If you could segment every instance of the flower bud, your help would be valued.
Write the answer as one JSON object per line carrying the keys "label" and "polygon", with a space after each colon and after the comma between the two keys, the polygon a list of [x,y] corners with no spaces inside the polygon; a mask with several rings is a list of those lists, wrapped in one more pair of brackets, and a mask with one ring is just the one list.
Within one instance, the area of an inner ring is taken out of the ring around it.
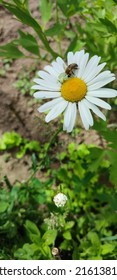
{"label": "flower bud", "polygon": [[68,199],[67,196],[62,193],[58,193],[56,196],[55,195],[53,200],[56,206],[59,207],[63,207],[66,203]]}

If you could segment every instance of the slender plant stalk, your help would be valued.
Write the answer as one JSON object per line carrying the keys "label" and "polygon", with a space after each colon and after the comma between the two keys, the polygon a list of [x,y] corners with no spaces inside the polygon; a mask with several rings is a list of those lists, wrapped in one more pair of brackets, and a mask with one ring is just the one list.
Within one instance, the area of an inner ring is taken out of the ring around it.
{"label": "slender plant stalk", "polygon": [[31,180],[35,175],[40,168],[43,164],[44,163],[46,158],[47,158],[48,153],[53,143],[55,142],[56,138],[61,131],[62,131],[63,127],[61,124],[60,126],[55,132],[51,138],[48,146],[47,147],[44,157],[40,162],[36,169],[35,169],[27,180],[26,183],[27,181],[27,183],[31,181]]}
{"label": "slender plant stalk", "polygon": [[[59,53],[62,57],[62,52],[61,43],[60,36],[58,36],[57,41],[59,52]],[[57,0],[56,1],[56,22],[59,23],[60,23],[58,9]]]}
{"label": "slender plant stalk", "polygon": [[5,174],[4,179],[4,180],[10,191],[12,188],[12,186],[7,176]]}
{"label": "slender plant stalk", "polygon": [[51,138],[48,146],[46,150],[46,155],[48,153],[49,149],[50,149],[52,144],[54,143],[56,138],[60,132],[61,132],[63,128],[62,129],[62,125],[60,125],[60,126],[55,132]]}

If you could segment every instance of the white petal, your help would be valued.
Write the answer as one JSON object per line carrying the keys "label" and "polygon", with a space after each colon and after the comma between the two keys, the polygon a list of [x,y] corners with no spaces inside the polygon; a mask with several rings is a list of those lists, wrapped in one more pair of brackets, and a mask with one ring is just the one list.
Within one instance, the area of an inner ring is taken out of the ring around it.
{"label": "white petal", "polygon": [[74,63],[74,56],[73,52],[68,52],[67,57],[67,61],[68,65],[69,65],[73,63]]}
{"label": "white petal", "polygon": [[58,71],[57,73],[56,68],[55,70],[52,66],[48,65],[43,68],[54,77],[58,78]]}
{"label": "white petal", "polygon": [[73,103],[71,102],[69,102],[64,114],[64,126],[67,128],[69,125],[72,113],[72,107]]}
{"label": "white petal", "polygon": [[51,86],[55,85],[53,86],[57,85],[58,87],[58,82],[54,81],[52,82],[48,80],[46,80],[39,78],[35,78],[33,81],[37,84],[44,86],[48,86],[47,85]]}
{"label": "white petal", "polygon": [[30,88],[32,89],[38,90],[49,91],[60,92],[60,89],[56,90],[58,89],[52,89],[52,88],[48,86],[35,85]]}
{"label": "white petal", "polygon": [[84,50],[80,50],[82,51],[77,51],[74,55],[74,61],[77,65],[78,63],[78,67],[80,65],[83,58],[85,54],[84,55]]}
{"label": "white petal", "polygon": [[113,89],[105,88],[100,88],[102,89],[97,90],[99,89],[87,92],[87,95],[90,96],[97,97],[108,98],[112,98],[117,96],[117,91]]}
{"label": "white petal", "polygon": [[56,104],[51,110],[48,114],[45,119],[46,122],[48,122],[54,119],[64,111],[67,106],[68,102],[69,101],[65,101],[64,99],[60,102],[58,103],[60,104]]}
{"label": "white petal", "polygon": [[73,129],[75,123],[77,110],[76,105],[76,103],[73,103],[72,106],[72,110],[71,119],[68,127],[67,128],[67,132],[70,133]]}
{"label": "white petal", "polygon": [[95,68],[93,71],[91,71],[87,77],[86,79],[85,77],[85,82],[88,83],[90,81],[99,74],[104,67],[105,67],[106,63],[103,63],[101,64],[96,67]]}
{"label": "white petal", "polygon": [[36,78],[35,77],[34,82],[42,86],[50,88],[55,90],[56,92],[59,88],[60,90],[60,84],[58,83],[51,83],[51,81],[49,82],[44,81],[43,79]]}
{"label": "white petal", "polygon": [[[33,89],[38,90],[39,89],[39,85],[34,85],[30,88]],[[43,88],[44,88],[44,87],[43,86]]]}
{"label": "white petal", "polygon": [[97,67],[98,64],[100,60],[100,59],[101,58],[96,55],[92,57],[87,64],[87,65],[84,72],[82,76],[82,80],[83,78],[84,80],[88,77],[89,73],[94,72],[96,67]]}
{"label": "white petal", "polygon": [[109,71],[104,71],[98,75],[93,79],[89,82],[87,84],[88,86],[92,84],[94,84],[94,83],[107,78],[110,78],[111,74],[111,72]]}
{"label": "white petal", "polygon": [[91,113],[88,107],[87,106],[86,101],[85,103],[85,98],[82,100],[81,101],[82,110],[90,126],[92,126],[94,122],[93,123],[93,118]]}
{"label": "white petal", "polygon": [[79,61],[78,66],[78,76],[79,78],[83,76],[82,75],[84,72],[84,70],[86,66],[89,56],[89,54],[87,53],[85,54],[84,54],[81,61]]}
{"label": "white petal", "polygon": [[65,63],[61,57],[57,57],[57,60],[56,58],[57,63],[58,63],[62,66],[63,70],[66,68],[66,64]]}
{"label": "white petal", "polygon": [[64,121],[63,130],[67,130],[67,132],[71,132],[73,129],[76,118],[76,103],[69,102],[64,114]]}
{"label": "white petal", "polygon": [[61,97],[59,98],[57,98],[51,101],[47,102],[39,107],[38,110],[40,112],[45,112],[51,109],[57,104],[60,105],[58,104],[62,102],[61,101],[65,100]]}
{"label": "white petal", "polygon": [[106,102],[98,98],[90,96],[86,96],[85,98],[92,103],[97,105],[102,108],[110,110],[111,108],[111,106]]}
{"label": "white petal", "polygon": [[81,70],[80,63],[82,63],[82,60],[84,56],[84,50],[80,50],[82,51],[78,51],[74,54],[71,52],[68,53],[67,57],[68,65],[73,64],[71,63],[76,63],[78,66],[78,70],[76,72],[76,76],[80,77],[79,76],[79,73],[78,75],[80,68]]}
{"label": "white petal", "polygon": [[89,86],[88,87],[88,91],[93,90],[94,90],[98,89],[111,82],[116,79],[115,78],[113,75],[109,78],[107,78],[103,80],[93,84]]}
{"label": "white petal", "polygon": [[90,109],[98,116],[105,121],[106,119],[105,115],[100,111],[98,107],[87,100],[85,98],[85,103],[88,105],[86,106],[90,108],[88,109]]}
{"label": "white petal", "polygon": [[57,78],[54,76],[49,74],[45,71],[38,71],[38,73],[36,73],[40,76],[39,77],[47,81],[52,81],[50,82],[56,83],[57,82]]}
{"label": "white petal", "polygon": [[64,72],[64,69],[62,65],[55,61],[54,61],[51,63],[54,69],[58,74],[59,75]]}
{"label": "white petal", "polygon": [[62,95],[58,92],[56,92],[52,91],[54,92],[46,91],[38,91],[34,93],[34,97],[38,99],[44,99],[49,98],[47,99],[52,98],[56,98],[61,96]]}
{"label": "white petal", "polygon": [[80,100],[78,103],[78,105],[79,111],[82,122],[86,130],[90,129],[89,128],[89,124],[87,120],[83,110],[82,109],[82,104]]}

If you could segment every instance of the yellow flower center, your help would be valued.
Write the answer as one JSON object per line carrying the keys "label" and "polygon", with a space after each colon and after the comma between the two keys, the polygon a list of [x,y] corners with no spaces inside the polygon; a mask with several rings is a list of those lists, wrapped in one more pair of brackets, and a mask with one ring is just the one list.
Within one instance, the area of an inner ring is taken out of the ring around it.
{"label": "yellow flower center", "polygon": [[84,98],[84,95],[85,97],[87,91],[87,87],[84,81],[79,78],[75,77],[74,77],[72,78],[71,78],[65,81],[64,82],[61,87],[61,94],[64,99],[71,102],[77,102]]}

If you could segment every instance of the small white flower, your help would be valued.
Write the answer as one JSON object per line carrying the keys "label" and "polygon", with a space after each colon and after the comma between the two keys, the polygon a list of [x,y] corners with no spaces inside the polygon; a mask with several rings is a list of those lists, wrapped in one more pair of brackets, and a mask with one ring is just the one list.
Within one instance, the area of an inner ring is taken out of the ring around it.
{"label": "small white flower", "polygon": [[44,71],[38,71],[39,78],[34,79],[35,84],[32,88],[38,91],[34,92],[34,97],[40,99],[53,98],[53,100],[46,103],[38,108],[38,112],[44,112],[49,111],[45,119],[47,123],[54,119],[64,112],[64,119],[63,130],[70,132],[72,131],[76,120],[77,110],[79,111],[82,122],[86,130],[89,129],[89,126],[93,126],[93,122],[94,123],[91,111],[104,120],[106,120],[105,115],[99,110],[98,106],[102,108],[110,110],[111,106],[100,98],[112,98],[117,96],[117,91],[113,89],[106,88],[105,85],[115,80],[115,75],[108,70],[101,72],[104,67],[106,63],[98,64],[101,58],[95,55],[89,60],[89,53],[85,53],[83,49],[73,54],[73,52],[68,52],[67,57],[67,64],[65,64],[61,57],[57,57],[56,61],[52,62],[51,65],[45,66]]}
{"label": "small white flower", "polygon": [[53,200],[56,206],[59,207],[63,207],[66,203],[68,199],[67,196],[62,193],[58,193],[56,196],[55,195]]}

